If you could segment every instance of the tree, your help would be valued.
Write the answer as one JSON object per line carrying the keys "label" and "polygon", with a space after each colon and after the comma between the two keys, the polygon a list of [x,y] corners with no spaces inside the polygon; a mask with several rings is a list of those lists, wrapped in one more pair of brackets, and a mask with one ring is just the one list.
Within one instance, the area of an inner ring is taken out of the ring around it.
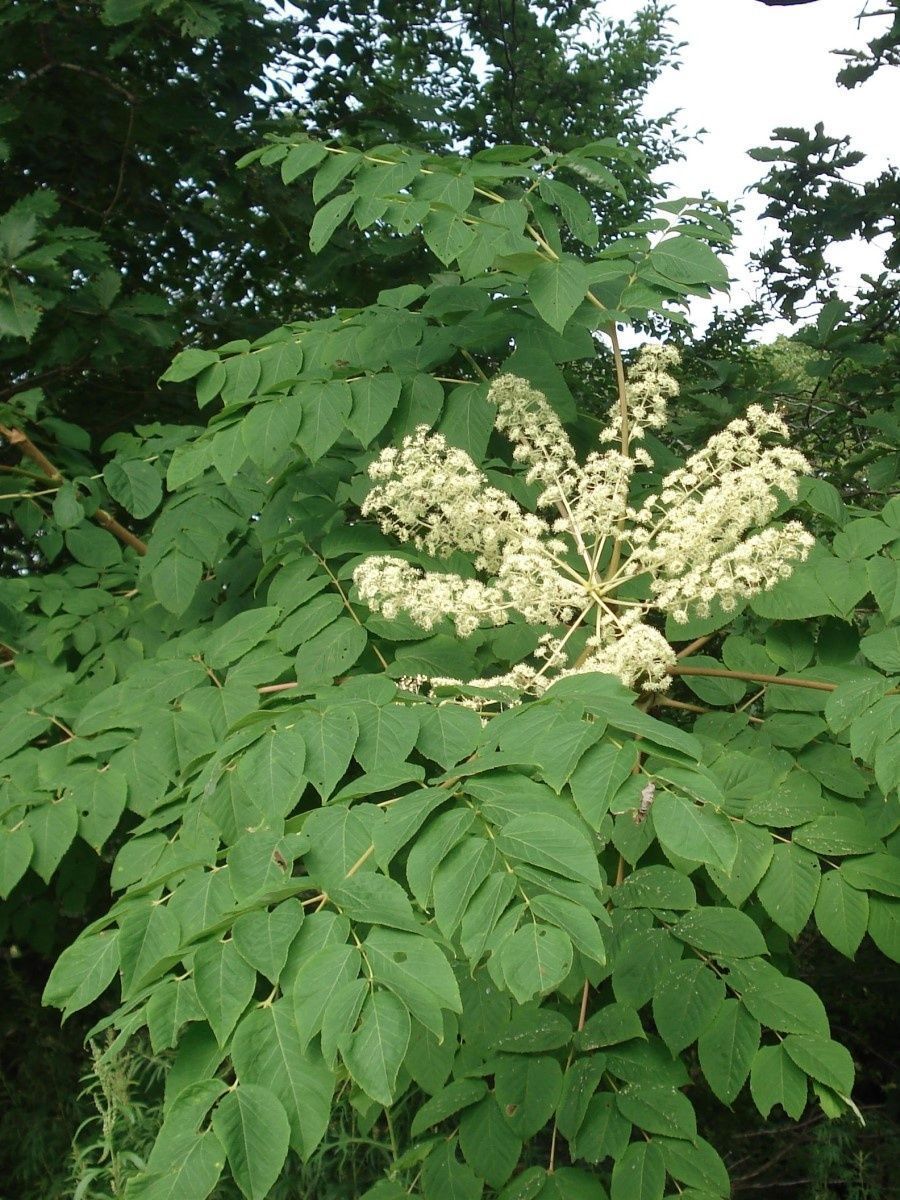
{"label": "tree", "polygon": [[[166,375],[214,410],[208,428],[150,429],[117,441],[105,476],[126,509],[156,508],[163,473],[170,492],[141,560],[90,521],[59,478],[23,490],[54,493],[53,521],[77,563],[5,585],[15,665],[5,678],[3,887],[24,938],[40,881],[65,880],[74,860],[111,846],[113,902],[56,961],[45,999],[75,1013],[117,981],[122,1003],[98,1023],[130,1037],[146,1025],[156,1049],[177,1048],[165,1123],[131,1194],[206,1196],[227,1166],[245,1196],[266,1196],[290,1153],[312,1154],[328,1123],[335,1086],[348,1087],[364,1123],[395,1111],[402,1138],[379,1194],[419,1187],[426,1197],[514,1185],[545,1196],[576,1194],[610,1177],[612,1195],[662,1194],[666,1178],[720,1196],[729,1188],[722,1158],[697,1132],[685,1061],[726,1104],[748,1083],[758,1110],[802,1114],[810,1088],[829,1114],[852,1107],[852,1057],[835,1041],[816,993],[791,975],[787,946],[812,921],[848,957],[866,934],[894,957],[896,787],[896,503],[859,518],[815,475],[781,501],[817,533],[816,549],[780,583],[758,594],[750,583],[732,613],[692,601],[655,630],[683,652],[667,662],[670,690],[637,695],[608,674],[574,674],[529,704],[488,692],[483,721],[467,707],[417,694],[411,676],[490,677],[530,657],[541,635],[566,636],[556,617],[535,629],[529,616],[459,636],[448,623],[421,630],[405,611],[374,612],[353,589],[353,568],[375,552],[433,570],[429,554],[378,530],[363,512],[372,457],[425,421],[489,472],[490,481],[531,511],[536,491],[502,449],[481,371],[528,378],[580,439],[595,443],[600,422],[579,414],[565,380],[567,364],[595,354],[594,335],[725,285],[726,273],[713,251],[728,229],[705,208],[667,201],[658,227],[597,246],[589,197],[614,185],[619,148],[603,144],[554,156],[525,146],[443,157],[398,147],[358,154],[342,144],[276,137],[260,155],[315,171],[314,250],[343,226],[381,221],[400,239],[421,236],[436,260],[433,278],[385,289],[373,305],[271,332],[256,344],[181,352]],[[679,459],[648,433],[641,488],[670,473]],[[649,595],[638,579],[610,602],[620,614]],[[606,543],[605,577],[632,552],[617,536]],[[625,413],[643,397],[634,370],[618,392]],[[459,551],[448,565],[471,580],[472,560]],[[31,442],[19,442],[28,471],[42,469]],[[329,193],[324,184],[348,160],[343,181]],[[577,628],[565,648],[581,655]]]}

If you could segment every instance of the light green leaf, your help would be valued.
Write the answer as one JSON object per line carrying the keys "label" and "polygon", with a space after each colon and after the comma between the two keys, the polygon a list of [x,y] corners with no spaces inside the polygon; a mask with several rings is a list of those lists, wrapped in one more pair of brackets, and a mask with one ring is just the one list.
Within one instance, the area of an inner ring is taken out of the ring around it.
{"label": "light green leaf", "polygon": [[742,989],[741,1000],[745,1007],[761,1024],[777,1031],[827,1036],[829,1031],[828,1020],[822,1001],[810,987],[801,981],[781,976],[772,969]]}
{"label": "light green leaf", "polygon": [[145,903],[140,907],[129,912],[121,921],[118,938],[122,973],[123,997],[139,988],[148,975],[161,963],[178,950],[181,940],[180,923],[170,908],[158,903]]}
{"label": "light green leaf", "polygon": [[737,856],[738,840],[731,821],[723,814],[712,810],[708,804],[698,805],[688,798],[668,791],[661,791],[656,795],[652,812],[653,826],[663,848],[676,856],[716,867],[728,874]]}
{"label": "light green leaf", "polygon": [[118,936],[114,931],[109,930],[98,933],[82,936],[63,951],[56,961],[45,986],[42,998],[42,1003],[64,1009],[65,1016],[84,1008],[99,996],[112,981],[119,967],[119,947]]}
{"label": "light green leaf", "polygon": [[398,704],[379,706],[372,704],[361,704],[355,709],[359,726],[359,735],[353,755],[366,772],[376,772],[386,768],[395,767],[406,760],[416,742],[419,732],[418,710]]}
{"label": "light green leaf", "polygon": [[557,1059],[547,1056],[527,1056],[505,1055],[497,1059],[495,1075],[495,1092],[497,1101],[509,1127],[519,1138],[526,1140],[534,1136],[549,1120],[556,1108],[562,1092],[563,1072]]}
{"label": "light green leaf", "polygon": [[852,887],[900,899],[900,858],[884,853],[879,853],[853,859],[844,863],[841,868],[842,878]]}
{"label": "light green leaf", "polygon": [[696,1136],[696,1118],[690,1101],[678,1090],[661,1085],[632,1084],[618,1093],[616,1098],[619,1109],[623,1116],[638,1128],[652,1134],[661,1134],[691,1140]]}
{"label": "light green leaf", "polygon": [[430,1099],[418,1110],[410,1128],[410,1137],[416,1138],[429,1129],[465,1108],[481,1100],[487,1092],[487,1086],[483,1080],[461,1079],[450,1083]]}
{"label": "light green leaf", "polygon": [[375,981],[392,990],[416,1019],[439,1038],[443,1036],[443,1010],[461,1012],[462,1006],[458,986],[449,962],[439,947],[421,935],[375,927],[369,934],[364,944],[366,953]]}
{"label": "light green leaf", "polygon": [[115,829],[124,810],[127,798],[127,780],[122,772],[113,767],[102,771],[94,770],[75,777],[67,793],[73,799],[78,815],[78,830],[81,837],[98,852]]}
{"label": "light green leaf", "polygon": [[217,940],[202,946],[196,952],[193,963],[193,976],[198,999],[220,1045],[224,1045],[244,1010],[252,998],[256,981],[256,972],[241,956],[234,941],[221,942]]}
{"label": "light green leaf", "polygon": [[358,738],[358,723],[353,711],[346,707],[334,708],[321,708],[310,706],[304,709],[296,725],[306,744],[305,773],[324,801],[328,798],[346,771]]}
{"label": "light green leaf", "polygon": [[270,911],[246,913],[237,919],[232,928],[232,936],[239,952],[248,964],[275,984],[286,962],[290,945],[303,922],[304,910],[297,900],[289,899]]}
{"label": "light green leaf", "polygon": [[368,446],[385,425],[399,402],[401,389],[401,379],[395,374],[365,375],[365,377],[351,382],[352,409],[347,419],[347,426],[364,446]]}
{"label": "light green leaf", "polygon": [[293,394],[300,397],[303,413],[297,440],[312,462],[317,462],[332,445],[343,430],[352,406],[350,387],[345,381],[332,380],[321,383],[305,383],[298,386]]}
{"label": "light green leaf", "polygon": [[500,965],[506,984],[519,1003],[525,1003],[536,995],[544,995],[558,986],[567,975],[572,965],[573,953],[571,940],[561,929],[535,922],[528,922],[505,941],[500,950]]}
{"label": "light green leaf", "polygon": [[183,382],[194,377],[207,367],[219,361],[218,354],[214,351],[203,350],[194,348],[188,348],[178,354],[161,378],[162,382]]}
{"label": "light green leaf", "polygon": [[301,143],[290,148],[286,156],[281,162],[281,176],[283,183],[287,185],[291,183],[297,178],[320,163],[324,158],[329,157],[326,148],[321,144],[309,141]]}
{"label": "light green leaf", "polygon": [[319,253],[328,242],[335,231],[348,215],[356,200],[356,193],[351,190],[334,197],[322,206],[316,213],[310,229],[309,242],[311,251],[315,254]]}
{"label": "light green leaf", "polygon": [[601,886],[597,854],[586,836],[567,823],[563,824],[548,815],[534,814],[514,818],[506,824],[496,838],[497,849],[507,857],[549,869],[566,878],[581,881],[595,887]]}
{"label": "light green leaf", "polygon": [[532,898],[531,911],[538,917],[558,927],[567,933],[576,949],[589,958],[601,965],[606,963],[606,949],[601,931],[595,917],[582,906],[564,897],[552,895],[539,895]]}
{"label": "light green leaf", "polygon": [[475,893],[490,872],[496,860],[496,852],[492,844],[480,837],[467,837],[450,851],[445,860],[439,865],[435,874],[433,888],[435,920],[442,933],[449,938],[454,933]]}
{"label": "light green leaf", "polygon": [[479,1103],[464,1110],[459,1122],[459,1139],[460,1147],[468,1165],[493,1188],[502,1187],[516,1166],[522,1150],[522,1142],[512,1131],[505,1120],[495,1097],[489,1094]]}
{"label": "light green leaf", "polygon": [[539,264],[529,275],[527,281],[528,293],[540,316],[555,330],[562,332],[568,320],[583,301],[590,285],[590,272],[580,260],[570,255],[563,255],[558,261]]}
{"label": "light green leaf", "polygon": [[320,1031],[325,1016],[335,996],[341,988],[357,979],[361,965],[359,950],[344,943],[321,946],[302,959],[293,983],[293,1001],[297,1028],[301,1044],[304,1050],[313,1036]]}
{"label": "light green leaf", "polygon": [[411,1027],[409,1011],[393,992],[385,990],[373,990],[364,1002],[359,1026],[343,1053],[344,1060],[355,1082],[375,1101],[386,1106],[393,1102],[397,1075],[409,1043]]}
{"label": "light green leaf", "polygon": [[646,1035],[637,1012],[631,1005],[621,1002],[615,1002],[604,1007],[589,1017],[584,1027],[577,1036],[577,1046],[584,1051],[619,1044],[636,1038],[646,1040]]}
{"label": "light green leaf", "polygon": [[227,1093],[214,1112],[212,1119],[213,1128],[226,1153],[234,1178],[247,1200],[265,1200],[279,1175],[287,1155],[290,1132],[288,1120],[282,1105],[272,1092],[259,1085],[243,1084]]}
{"label": "light green leaf", "polygon": [[900,673],[900,627],[894,627],[863,638],[860,643],[860,650],[868,659],[881,669],[889,673]]}
{"label": "light green leaf", "polygon": [[478,715],[472,710],[453,703],[432,706],[422,706],[418,711],[420,727],[415,746],[423,755],[447,769],[473,753],[481,738],[482,730]]}

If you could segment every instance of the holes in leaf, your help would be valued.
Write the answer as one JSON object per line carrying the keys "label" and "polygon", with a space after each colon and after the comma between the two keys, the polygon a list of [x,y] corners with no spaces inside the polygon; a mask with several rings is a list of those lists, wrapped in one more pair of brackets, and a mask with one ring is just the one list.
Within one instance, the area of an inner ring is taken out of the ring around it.
{"label": "holes in leaf", "polygon": [[402,963],[406,962],[408,957],[406,953],[402,951],[397,951],[392,955],[394,963]]}

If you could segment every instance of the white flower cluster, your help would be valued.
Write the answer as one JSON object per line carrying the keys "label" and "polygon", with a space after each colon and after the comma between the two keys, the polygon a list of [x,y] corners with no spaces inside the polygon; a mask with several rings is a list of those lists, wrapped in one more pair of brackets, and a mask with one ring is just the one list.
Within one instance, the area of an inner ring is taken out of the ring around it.
{"label": "white flower cluster", "polygon": [[[469,456],[423,426],[396,448],[385,449],[368,471],[375,484],[362,507],[386,532],[438,558],[460,550],[471,557],[476,577],[425,570],[393,555],[365,559],[353,575],[360,598],[389,619],[404,613],[425,630],[448,616],[463,637],[485,624],[503,625],[515,611],[529,623],[553,628],[541,638],[535,657],[539,665],[517,664],[506,677],[468,681],[468,687],[504,686],[539,695],[554,679],[575,672],[600,671],[616,675],[628,686],[650,691],[667,688],[676,657],[669,643],[647,619],[653,609],[685,622],[692,611],[705,616],[715,600],[728,612],[743,599],[771,587],[808,554],[813,539],[797,522],[768,526],[779,505],[779,493],[794,499],[799,475],[809,469],[803,457],[789,448],[767,445],[767,438],[788,432],[780,418],[756,406],[713,438],[635,509],[628,501],[635,468],[650,463],[645,451],[630,444],[665,423],[667,402],[678,392],[671,372],[678,354],[669,347],[651,347],[641,353],[600,441],[618,441],[619,448],[592,452],[581,466],[564,428],[543,394],[521,379],[505,374],[492,383],[489,398],[497,404],[496,426],[512,443],[514,460],[528,465],[527,480],[544,484],[537,506],[549,512],[546,519],[523,510],[507,493],[491,485]],[[574,656],[572,638],[580,633],[582,650]]]}

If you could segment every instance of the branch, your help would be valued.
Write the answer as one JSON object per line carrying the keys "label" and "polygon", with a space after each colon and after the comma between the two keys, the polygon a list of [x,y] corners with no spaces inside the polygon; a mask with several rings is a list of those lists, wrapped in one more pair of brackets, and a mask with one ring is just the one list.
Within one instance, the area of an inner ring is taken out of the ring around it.
{"label": "branch", "polygon": [[[53,482],[60,482],[64,480],[64,476],[32,441],[20,430],[0,424],[0,434],[12,445],[16,446],[24,457],[28,458],[38,466],[43,476]],[[112,515],[102,508],[98,508],[93,515],[94,520],[125,544],[131,547],[141,556],[146,555],[148,549],[147,544],[118,522]]]}
{"label": "branch", "polygon": [[[723,669],[675,665],[669,670],[670,675],[725,678],[794,687],[831,692],[835,691],[839,685],[834,682],[813,680],[751,672],[735,671]],[[900,695],[900,687],[887,691],[885,695]]]}

